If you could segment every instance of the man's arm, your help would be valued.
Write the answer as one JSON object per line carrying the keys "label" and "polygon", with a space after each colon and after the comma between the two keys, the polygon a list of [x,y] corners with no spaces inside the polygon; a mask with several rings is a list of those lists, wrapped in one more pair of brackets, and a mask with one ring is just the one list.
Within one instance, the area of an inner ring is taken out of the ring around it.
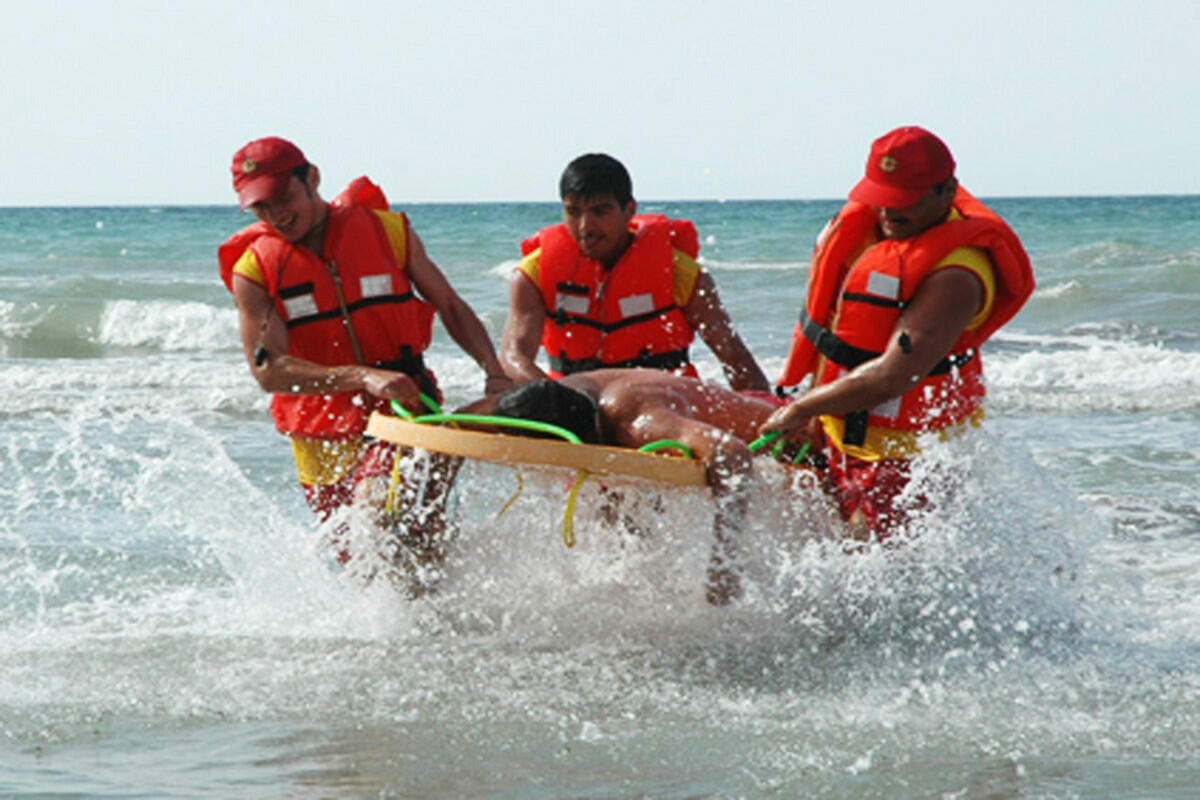
{"label": "man's arm", "polygon": [[286,326],[275,310],[270,296],[264,288],[238,273],[233,276],[233,294],[238,311],[240,335],[246,360],[252,374],[264,391],[281,394],[316,394],[352,391],[365,391],[383,398],[394,398],[410,409],[421,409],[417,385],[407,375],[358,365],[327,366],[289,355]]}
{"label": "man's arm", "polygon": [[512,385],[501,366],[487,331],[473,310],[452,287],[442,272],[429,258],[419,237],[409,229],[409,277],[423,298],[433,305],[447,331],[460,348],[474,359],[486,373],[485,393],[490,394],[506,391]]}
{"label": "man's arm", "polygon": [[[788,405],[774,412],[763,426],[762,431],[792,433],[807,427],[810,419],[818,415],[839,415],[873,408],[904,393],[928,374],[939,361],[947,355],[981,305],[984,295],[982,284],[974,274],[965,269],[949,267],[936,271],[922,282],[910,303],[901,314],[882,355],[863,364],[830,383],[815,387]],[[907,335],[907,348],[901,345],[901,335]]]}
{"label": "man's arm", "polygon": [[516,270],[510,279],[509,292],[509,311],[503,334],[501,346],[501,356],[505,371],[518,384],[549,377],[538,367],[535,360],[540,344],[546,314],[541,293],[531,280],[522,272]]}
{"label": "man's arm", "polygon": [[771,391],[767,379],[751,353],[735,330],[731,320],[718,295],[715,283],[708,273],[702,272],[698,275],[692,297],[682,311],[690,325],[721,362],[725,376],[731,388],[738,391],[745,390]]}

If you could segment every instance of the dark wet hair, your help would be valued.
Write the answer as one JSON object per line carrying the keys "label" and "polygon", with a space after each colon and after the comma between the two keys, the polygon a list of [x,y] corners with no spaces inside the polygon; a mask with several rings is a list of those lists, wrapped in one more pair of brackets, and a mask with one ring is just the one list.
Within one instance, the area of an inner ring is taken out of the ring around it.
{"label": "dark wet hair", "polygon": [[600,439],[598,410],[594,401],[587,395],[567,387],[556,381],[542,379],[520,385],[502,395],[494,409],[494,415],[532,420],[553,424],[570,431],[586,443],[598,443]]}
{"label": "dark wet hair", "polygon": [[562,173],[559,186],[560,199],[565,199],[570,196],[586,199],[612,195],[621,207],[625,207],[632,199],[632,181],[626,168],[616,159],[606,154],[590,153],[579,156],[569,163]]}

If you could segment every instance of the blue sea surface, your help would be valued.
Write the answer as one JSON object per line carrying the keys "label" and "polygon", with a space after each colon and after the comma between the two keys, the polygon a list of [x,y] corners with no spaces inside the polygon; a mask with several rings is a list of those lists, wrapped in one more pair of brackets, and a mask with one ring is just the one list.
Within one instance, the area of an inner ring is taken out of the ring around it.
{"label": "blue sea surface", "polygon": [[[577,546],[562,545],[568,477],[483,464],[465,467],[451,499],[459,530],[439,592],[415,601],[337,566],[296,485],[294,463],[242,358],[232,300],[216,275],[215,246],[251,219],[232,207],[7,208],[0,220],[0,586],[0,797],[644,797],[665,798],[888,797],[1194,798],[1200,794],[1200,252],[1200,196],[1174,197],[986,198],[1025,241],[1039,285],[1028,305],[986,346],[987,422],[976,434],[929,449],[927,467],[952,465],[963,485],[904,549],[845,553],[831,509],[818,492],[772,464],[761,465],[745,541],[746,597],[727,609],[706,607],[701,589],[713,509],[705,492],[626,486],[629,522],[606,523],[600,486],[586,481],[574,512]],[[641,202],[640,209],[695,220],[705,264],[743,337],[771,377],[779,375],[801,303],[814,237],[840,204],[834,201]],[[506,317],[507,283],[521,239],[558,220],[557,204],[419,204],[404,208],[427,249],[498,340]],[[484,377],[438,325],[430,355],[450,406],[481,395]],[[713,355],[697,344],[692,352],[704,379],[724,381]]]}

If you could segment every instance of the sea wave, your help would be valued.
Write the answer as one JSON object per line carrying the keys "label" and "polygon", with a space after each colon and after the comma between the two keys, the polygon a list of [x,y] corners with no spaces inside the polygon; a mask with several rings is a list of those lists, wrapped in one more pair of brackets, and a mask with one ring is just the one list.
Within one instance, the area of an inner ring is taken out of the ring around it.
{"label": "sea wave", "polygon": [[31,359],[7,362],[0,371],[0,415],[9,420],[61,414],[64,408],[88,407],[115,414],[137,409],[154,408],[167,415],[192,415],[205,412],[218,412],[239,417],[265,414],[269,398],[251,378],[240,356],[217,360],[181,355],[168,355],[160,357],[130,357],[99,359]]}
{"label": "sea wave", "polygon": [[4,339],[27,339],[38,325],[45,320],[48,312],[40,303],[28,303],[19,305],[12,301],[0,300],[0,336]]}
{"label": "sea wave", "polygon": [[988,357],[986,361],[990,401],[1005,409],[1027,411],[1144,412],[1153,411],[1166,412],[1200,408],[1200,353],[1179,351],[1156,343],[1105,340],[1099,337],[1074,337],[1073,346]]}
{"label": "sea wave", "polygon": [[1101,241],[1039,254],[1035,257],[1035,269],[1040,273],[1045,271],[1054,274],[1086,276],[1091,278],[1115,275],[1144,284],[1168,281],[1194,272],[1200,265],[1200,248],[1166,248],[1122,241]]}
{"label": "sea wave", "polygon": [[[266,419],[270,395],[262,391],[249,372],[240,351],[203,357],[187,351],[157,355],[129,355],[104,358],[9,360],[0,369],[0,416],[12,419],[59,413],[66,406],[86,405],[114,415],[151,406],[168,415],[191,416],[213,412],[241,419]],[[436,374],[447,408],[457,407],[484,396],[485,374],[474,360],[447,342],[438,342],[427,355],[429,364]]]}
{"label": "sea wave", "polygon": [[1077,280],[1072,279],[1047,286],[1039,286],[1033,294],[1033,298],[1038,299],[1054,299],[1068,296],[1079,293],[1085,287]]}
{"label": "sea wave", "polygon": [[521,261],[518,259],[509,259],[500,262],[487,270],[487,274],[496,276],[507,277],[517,266]]}
{"label": "sea wave", "polygon": [[0,353],[6,357],[53,358],[89,358],[110,355],[115,350],[140,350],[158,352],[196,352],[237,351],[239,344],[236,309],[187,300],[96,300],[92,298],[61,298],[0,301]]}
{"label": "sea wave", "polygon": [[724,261],[701,256],[697,261],[704,267],[712,271],[751,272],[800,271],[806,271],[809,266],[808,262],[794,262],[790,261],[774,262],[752,261],[748,262],[736,261]]}
{"label": "sea wave", "polygon": [[147,348],[169,352],[188,351],[206,351],[236,349],[239,339],[236,310],[229,308],[219,308],[199,302],[179,302],[159,300],[142,301],[118,300],[106,304],[100,318],[95,340],[102,344],[125,347]]}

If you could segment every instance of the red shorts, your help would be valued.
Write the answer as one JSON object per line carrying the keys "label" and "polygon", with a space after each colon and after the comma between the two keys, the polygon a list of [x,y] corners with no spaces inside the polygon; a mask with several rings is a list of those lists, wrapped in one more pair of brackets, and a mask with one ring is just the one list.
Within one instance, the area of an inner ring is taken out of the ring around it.
{"label": "red shorts", "polygon": [[396,448],[394,444],[384,441],[377,441],[370,445],[356,464],[336,483],[320,485],[302,483],[306,501],[312,511],[318,516],[321,521],[325,521],[337,509],[350,504],[353,500],[355,488],[365,479],[391,473],[396,454]]}
{"label": "red shorts", "polygon": [[916,498],[900,506],[899,497],[911,481],[911,468],[908,460],[892,459],[868,461],[842,453],[835,447],[827,446],[824,451],[829,464],[825,477],[827,490],[835,500],[841,517],[846,521],[861,520],[878,540],[886,539],[896,528],[907,520],[909,511],[923,504],[923,498]]}

